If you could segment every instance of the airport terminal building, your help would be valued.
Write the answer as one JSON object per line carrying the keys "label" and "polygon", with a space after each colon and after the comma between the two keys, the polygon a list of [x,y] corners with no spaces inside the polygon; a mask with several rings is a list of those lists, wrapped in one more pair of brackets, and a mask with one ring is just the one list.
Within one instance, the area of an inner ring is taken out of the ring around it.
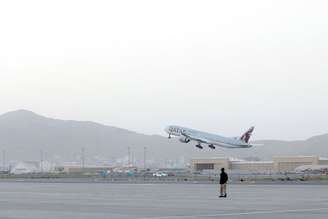
{"label": "airport terminal building", "polygon": [[221,157],[215,158],[199,158],[191,159],[191,171],[196,172],[207,170],[212,171],[218,171],[222,168],[235,172],[262,173],[279,173],[294,172],[296,168],[301,166],[314,165],[318,166],[323,165],[328,165],[328,158],[321,158],[318,156],[282,156],[280,157],[273,157],[273,161],[251,161],[235,160],[228,158]]}

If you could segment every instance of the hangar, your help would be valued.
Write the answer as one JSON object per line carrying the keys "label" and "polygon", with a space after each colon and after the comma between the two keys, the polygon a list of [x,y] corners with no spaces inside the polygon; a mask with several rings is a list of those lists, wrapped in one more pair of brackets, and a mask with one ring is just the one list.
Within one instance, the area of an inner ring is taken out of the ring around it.
{"label": "hangar", "polygon": [[263,173],[278,173],[293,172],[298,167],[306,165],[328,165],[328,158],[321,158],[318,156],[278,156],[274,157],[272,161],[250,161],[236,160],[229,158],[222,157],[210,158],[199,158],[191,159],[191,169],[193,172],[197,172],[205,170],[219,171],[222,168],[229,169],[227,170],[238,172]]}

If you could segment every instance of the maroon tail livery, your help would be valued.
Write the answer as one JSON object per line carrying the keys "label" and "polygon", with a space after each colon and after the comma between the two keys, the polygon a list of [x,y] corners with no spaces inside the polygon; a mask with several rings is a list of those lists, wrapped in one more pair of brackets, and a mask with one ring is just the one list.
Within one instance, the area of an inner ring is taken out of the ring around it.
{"label": "maroon tail livery", "polygon": [[244,141],[244,142],[248,143],[253,131],[254,131],[254,127],[251,127],[248,131],[241,136],[240,140]]}

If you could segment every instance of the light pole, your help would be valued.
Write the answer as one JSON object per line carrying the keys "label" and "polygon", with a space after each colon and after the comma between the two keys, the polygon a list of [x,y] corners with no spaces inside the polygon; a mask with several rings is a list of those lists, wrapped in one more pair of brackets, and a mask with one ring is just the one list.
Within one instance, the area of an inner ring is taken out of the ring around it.
{"label": "light pole", "polygon": [[83,170],[85,167],[85,149],[84,146],[81,150],[81,164]]}
{"label": "light pole", "polygon": [[40,168],[42,174],[43,171],[43,150],[40,150]]}
{"label": "light pole", "polygon": [[129,146],[128,148],[128,166],[130,166],[131,162],[131,150]]}
{"label": "light pole", "polygon": [[147,147],[144,147],[144,170],[146,170],[146,159]]}
{"label": "light pole", "polygon": [[7,170],[6,169],[6,151],[4,150],[2,150],[2,156],[3,162],[2,167],[3,165],[3,171]]}

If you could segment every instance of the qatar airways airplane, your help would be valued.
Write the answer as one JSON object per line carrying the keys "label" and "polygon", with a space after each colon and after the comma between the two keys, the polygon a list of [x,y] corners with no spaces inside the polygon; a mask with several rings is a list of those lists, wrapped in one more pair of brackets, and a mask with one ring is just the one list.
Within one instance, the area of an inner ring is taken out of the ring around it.
{"label": "qatar airways airplane", "polygon": [[202,144],[206,144],[210,148],[215,150],[215,146],[218,146],[226,148],[249,148],[256,145],[254,144],[250,144],[249,141],[253,131],[254,131],[254,127],[252,127],[240,137],[234,137],[232,138],[204,132],[191,129],[178,126],[168,126],[165,130],[168,134],[170,139],[173,136],[179,137],[179,141],[183,143],[188,143],[191,141],[196,141],[197,143],[196,147],[200,149],[204,149]]}

